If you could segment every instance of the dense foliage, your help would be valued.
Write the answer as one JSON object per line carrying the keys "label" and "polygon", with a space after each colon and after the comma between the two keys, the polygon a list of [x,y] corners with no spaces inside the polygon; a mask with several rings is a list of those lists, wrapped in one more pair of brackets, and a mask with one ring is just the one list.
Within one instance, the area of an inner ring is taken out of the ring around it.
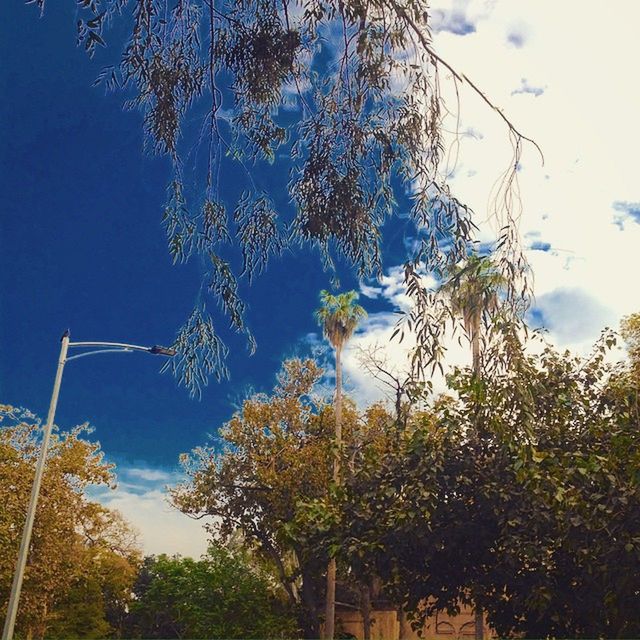
{"label": "dense foliage", "polygon": [[[295,636],[295,617],[268,566],[257,562],[240,544],[228,549],[213,545],[201,560],[166,556],[142,558],[133,530],[118,514],[87,498],[87,486],[113,483],[113,466],[104,462],[98,445],[83,438],[88,428],[80,426],[70,432],[53,435],[37,512],[27,569],[20,600],[16,632],[17,638],[98,638],[117,637],[164,638],[195,637],[240,638],[289,637]],[[2,405],[1,410],[0,453],[0,603],[6,608],[39,447],[39,422],[33,414]]]}
{"label": "dense foliage", "polygon": [[[640,452],[637,315],[626,318],[622,329],[631,359],[626,363],[610,364],[615,335],[606,331],[588,359],[560,353],[541,342],[522,350],[516,367],[478,376],[472,368],[451,371],[447,394],[436,396],[414,390],[390,409],[378,404],[360,411],[347,399],[343,408],[343,447],[335,448],[333,408],[313,392],[323,372],[313,360],[286,360],[272,395],[251,396],[221,431],[215,446],[198,449],[183,459],[187,480],[171,492],[174,503],[191,517],[212,517],[208,525],[218,540],[200,561],[163,556],[146,559],[141,569],[129,527],[117,515],[85,499],[86,484],[111,481],[110,468],[102,462],[97,446],[81,438],[81,429],[56,436],[51,451],[18,622],[20,633],[37,637],[188,637],[318,637],[323,619],[324,579],[329,558],[336,558],[339,599],[360,609],[370,634],[372,604],[381,600],[409,613],[417,627],[435,611],[457,612],[463,603],[482,608],[491,627],[501,636],[550,637],[637,637],[640,632]],[[37,446],[36,429],[30,416],[4,408],[5,425],[0,432],[1,541],[0,588],[6,599]],[[333,456],[341,458],[340,484],[330,481]],[[382,371],[381,362],[370,360],[370,371]]]}
{"label": "dense foliage", "polygon": [[[388,593],[421,616],[445,609],[455,613],[461,603],[482,605],[493,628],[501,635],[523,634],[527,637],[636,637],[640,631],[638,566],[640,561],[640,473],[637,386],[629,368],[605,364],[605,355],[614,338],[605,336],[589,360],[545,349],[540,356],[526,356],[522,369],[479,381],[470,371],[455,371],[448,382],[456,397],[439,398],[428,412],[414,418],[396,441],[390,440],[384,456],[375,451],[348,481],[340,506],[340,518],[328,535],[347,563],[366,564],[369,571],[385,577]],[[336,514],[336,504],[323,508]]]}
{"label": "dense foliage", "polygon": [[[217,446],[197,449],[183,460],[188,480],[173,491],[173,501],[181,510],[193,516],[214,516],[211,527],[226,541],[239,529],[247,541],[272,565],[291,604],[298,609],[300,624],[308,637],[319,637],[318,625],[323,596],[322,579],[327,559],[326,550],[297,544],[292,538],[289,530],[300,500],[319,497],[326,492],[331,472],[331,437],[334,427],[333,412],[310,394],[323,371],[312,361],[291,360],[284,363],[278,385],[271,396],[257,395],[245,401],[241,410],[220,431]],[[347,408],[343,417],[345,435],[352,430],[355,418],[354,410]]]}
{"label": "dense foliage", "polygon": [[197,561],[187,558],[160,556],[146,558],[133,589],[135,598],[127,618],[127,638],[278,638],[295,636],[295,619],[287,612],[286,604],[275,596],[269,574],[259,571],[249,558],[239,551],[233,552],[218,546],[211,546],[207,554]]}
{"label": "dense foliage", "polygon": [[[63,637],[96,638],[120,632],[140,558],[134,533],[119,515],[88,499],[84,490],[90,485],[112,483],[112,466],[104,462],[98,445],[81,438],[86,427],[79,427],[67,433],[53,434],[32,537],[31,552],[22,590],[16,631],[30,637]],[[0,601],[5,612],[9,594],[40,443],[38,422],[32,414],[2,406],[0,437]]]}

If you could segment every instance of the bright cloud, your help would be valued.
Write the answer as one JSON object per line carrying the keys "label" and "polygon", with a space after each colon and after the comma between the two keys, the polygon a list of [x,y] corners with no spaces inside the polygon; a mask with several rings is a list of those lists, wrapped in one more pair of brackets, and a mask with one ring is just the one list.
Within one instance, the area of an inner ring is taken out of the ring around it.
{"label": "bright cloud", "polygon": [[623,231],[625,223],[630,220],[640,224],[640,202],[625,202],[617,201],[612,204],[613,211],[619,212],[614,217],[614,223]]}
{"label": "bright cloud", "polygon": [[[411,369],[410,357],[415,346],[415,336],[407,331],[401,341],[399,334],[394,336],[399,321],[411,307],[411,301],[406,292],[403,267],[399,265],[389,268],[376,286],[365,283],[360,284],[361,304],[367,308],[367,300],[385,300],[390,310],[371,313],[362,321],[343,352],[343,368],[346,393],[361,407],[382,400],[393,400],[386,385],[376,380],[362,367],[361,357],[371,350],[377,350],[377,356],[383,360],[385,369],[401,380]],[[470,365],[469,345],[450,336],[447,340],[447,364],[452,365]],[[332,357],[325,351],[322,358],[325,375],[319,390],[325,399],[332,397],[335,379]],[[303,341],[311,349],[321,341],[319,335],[314,333],[306,335]],[[446,386],[443,376],[437,375],[432,380],[436,392],[445,390]],[[434,278],[424,276],[422,283],[427,288],[435,286]]]}
{"label": "bright cloud", "polygon": [[[640,6],[635,0],[619,0],[611,10],[616,19],[604,22],[601,12],[586,10],[583,1],[513,3],[506,0],[434,0],[431,12],[435,48],[447,61],[474,81],[524,134],[534,138],[544,151],[545,165],[531,146],[525,146],[518,175],[522,204],[520,230],[534,275],[535,303],[530,318],[547,326],[549,340],[584,354],[606,324],[615,327],[624,315],[640,310],[640,290],[634,286],[640,237],[640,183],[637,177],[637,150],[640,146],[640,85],[635,82],[635,61],[629,54],[629,43],[635,42]],[[473,208],[481,224],[480,241],[491,241],[501,223],[488,217],[492,186],[511,161],[511,148],[503,121],[465,85],[460,87],[461,106],[460,145],[452,186],[457,196]],[[118,509],[141,530],[144,548],[147,553],[178,552],[196,557],[207,548],[202,524],[172,510],[160,485],[176,480],[165,471],[136,467],[122,473],[121,489],[101,496],[104,503]],[[379,283],[362,284],[362,297],[389,302],[389,311],[373,313],[354,336],[343,358],[349,393],[364,403],[383,397],[384,391],[359,368],[358,349],[383,344],[390,367],[399,372],[407,369],[411,339],[389,342],[399,316],[391,310],[407,310],[409,301],[402,285],[402,266],[391,266]],[[470,359],[466,343],[451,340],[447,364],[468,364]],[[456,104],[452,86],[449,104]]]}
{"label": "bright cloud", "polygon": [[520,87],[519,87],[511,92],[511,95],[524,94],[531,94],[536,97],[537,97],[543,94],[545,89],[542,87],[531,85],[526,78],[522,78],[521,81]]}
{"label": "bright cloud", "polygon": [[131,477],[140,479],[144,481],[157,482],[171,482],[174,478],[174,474],[159,469],[145,468],[137,468],[134,467],[125,469],[124,474]]}
{"label": "bright cloud", "polygon": [[[518,175],[522,206],[520,228],[534,274],[536,303],[553,341],[580,349],[596,338],[603,325],[616,326],[623,315],[640,310],[640,290],[629,285],[629,276],[637,271],[636,256],[640,241],[640,184],[637,179],[637,149],[640,145],[640,86],[628,79],[634,75],[633,61],[628,54],[628,43],[635,40],[635,26],[640,18],[640,4],[630,0],[616,3],[614,24],[603,23],[601,13],[584,11],[584,3],[574,0],[557,3],[514,3],[502,0],[485,5],[485,13],[475,21],[475,31],[462,38],[442,29],[433,37],[438,53],[473,80],[523,133],[535,139],[545,154],[545,166],[532,146],[525,146]],[[470,127],[484,137],[461,136],[457,169],[451,181],[455,194],[474,209],[478,221],[488,217],[492,185],[510,162],[511,150],[503,122],[470,89],[461,88],[461,131]],[[481,241],[493,238],[500,222],[488,220],[481,227]],[[452,10],[451,2],[433,0],[434,9]]]}
{"label": "bright cloud", "polygon": [[541,314],[541,324],[547,328],[559,346],[587,341],[591,343],[605,326],[615,323],[615,318],[613,312],[587,293],[581,288],[557,288],[537,298],[536,310]]}
{"label": "bright cloud", "polygon": [[179,473],[151,467],[128,467],[123,465],[117,467],[118,485],[114,490],[100,488],[91,492],[91,497],[110,509],[118,510],[139,533],[139,541],[145,554],[178,554],[195,558],[199,558],[207,549],[207,535],[204,529],[204,521],[192,519],[173,508],[169,503],[165,485],[178,483],[182,477]]}
{"label": "bright cloud", "polygon": [[491,13],[494,0],[446,0],[432,4],[430,14],[430,24],[434,33],[446,32],[458,36],[466,36],[475,32],[479,21],[487,18]]}

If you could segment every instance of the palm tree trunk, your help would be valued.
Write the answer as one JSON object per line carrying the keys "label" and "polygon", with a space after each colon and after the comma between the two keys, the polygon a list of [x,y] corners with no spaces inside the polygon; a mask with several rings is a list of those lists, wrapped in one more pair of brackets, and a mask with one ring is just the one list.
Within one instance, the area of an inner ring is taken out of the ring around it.
{"label": "palm tree trunk", "polygon": [[325,640],[333,640],[335,628],[335,598],[336,576],[336,562],[335,558],[331,558],[328,564],[327,571],[327,579],[326,600],[325,615],[324,636]]}
{"label": "palm tree trunk", "polygon": [[484,634],[484,620],[483,609],[480,605],[476,603],[474,614],[475,630],[475,640],[483,640]]}
{"label": "palm tree trunk", "polygon": [[364,584],[361,589],[361,612],[363,619],[363,640],[371,640],[371,628],[372,624],[371,615],[371,592],[369,584]]}
{"label": "palm tree trunk", "polygon": [[480,331],[481,318],[478,316],[473,319],[473,324],[471,336],[472,358],[472,369],[473,375],[476,379],[480,377],[481,371],[481,364]]}
{"label": "palm tree trunk", "polygon": [[[342,378],[341,347],[336,347],[336,390],[334,407],[335,415],[335,449],[333,461],[333,482],[338,486],[340,482],[340,455],[342,444],[342,427],[341,423],[342,405]],[[333,640],[335,629],[335,602],[336,580],[336,563],[335,559],[331,559],[328,564],[327,573],[326,607],[324,640]]]}
{"label": "palm tree trunk", "polygon": [[[472,353],[472,369],[473,375],[476,381],[481,377],[481,352],[480,341],[481,319],[479,313],[473,320],[473,326],[471,339]],[[474,618],[475,640],[483,640],[484,636],[484,620],[483,609],[478,603],[476,598],[474,610]]]}
{"label": "palm tree trunk", "polygon": [[340,456],[342,445],[342,371],[341,355],[342,348],[338,347],[336,350],[336,388],[335,403],[334,407],[335,411],[335,443],[336,451],[334,456],[333,473],[333,480],[336,485],[340,485]]}

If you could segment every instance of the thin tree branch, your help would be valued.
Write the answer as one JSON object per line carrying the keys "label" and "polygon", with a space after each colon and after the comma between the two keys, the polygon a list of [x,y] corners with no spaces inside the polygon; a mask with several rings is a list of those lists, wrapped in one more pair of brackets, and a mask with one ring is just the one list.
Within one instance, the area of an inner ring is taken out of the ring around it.
{"label": "thin tree branch", "polygon": [[491,102],[484,92],[481,91],[465,74],[457,72],[450,64],[435,52],[420,28],[407,12],[404,7],[400,6],[395,0],[386,0],[387,5],[395,11],[398,16],[408,24],[417,36],[425,50],[432,59],[433,63],[439,63],[443,66],[462,84],[467,83],[493,111],[495,111],[506,124],[510,131],[514,133],[518,138],[530,142],[537,150],[541,157],[542,164],[544,167],[544,155],[538,144],[532,139],[522,134],[504,114],[502,110]]}

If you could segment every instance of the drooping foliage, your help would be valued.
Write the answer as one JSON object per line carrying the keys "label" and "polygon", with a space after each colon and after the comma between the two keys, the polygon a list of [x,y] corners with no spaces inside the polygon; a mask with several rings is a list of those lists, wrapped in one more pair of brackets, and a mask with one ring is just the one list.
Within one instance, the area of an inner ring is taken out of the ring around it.
{"label": "drooping foliage", "polygon": [[323,289],[320,294],[321,306],[316,313],[316,317],[323,330],[323,334],[335,349],[341,350],[354,332],[360,320],[366,317],[366,311],[359,305],[355,304],[359,294],[355,291],[350,291],[335,295]]}
{"label": "drooping foliage", "polygon": [[[289,244],[316,246],[330,269],[336,257],[345,258],[361,278],[381,275],[382,226],[392,217],[408,213],[399,209],[400,195],[411,193],[408,216],[417,242],[406,263],[407,283],[420,308],[428,303],[429,294],[420,284],[419,273],[441,273],[467,256],[474,229],[471,211],[450,192],[442,166],[447,144],[441,127],[447,112],[441,86],[443,79],[476,92],[506,125],[515,152],[491,212],[504,226],[497,244],[499,269],[507,282],[507,298],[513,301],[526,297],[525,262],[519,250],[512,210],[516,199],[514,176],[524,137],[472,82],[441,58],[432,46],[429,6],[425,0],[157,0],[78,0],[78,43],[92,56],[107,45],[109,24],[123,22],[128,34],[120,58],[102,69],[95,83],[125,91],[127,107],[141,111],[148,149],[170,157],[174,169],[164,216],[170,253],[180,263],[199,253],[211,267],[202,280],[229,319],[232,330],[244,333],[254,348],[237,285],[241,276],[249,281]],[[194,392],[210,374],[225,375],[226,350],[211,320],[211,306],[199,300],[197,318],[192,317],[180,333],[175,346],[182,355],[171,363],[178,377]],[[287,190],[292,207],[275,207],[281,199],[253,165],[262,161],[278,164],[290,177]],[[245,187],[236,202],[227,202],[220,186],[231,172],[241,177]],[[435,332],[417,331],[425,362],[433,359]],[[193,358],[193,347],[207,351],[206,356]],[[44,12],[46,0],[33,1]],[[232,264],[241,255],[241,266]]]}
{"label": "drooping foliage", "polygon": [[489,257],[470,254],[462,264],[456,265],[448,270],[448,278],[440,288],[438,292],[447,299],[448,304],[446,308],[450,309],[451,313],[460,317],[467,337],[472,349],[472,367],[476,375],[480,376],[481,364],[482,327],[487,325],[491,326],[499,312],[501,304],[500,295],[506,287],[505,281]]}

